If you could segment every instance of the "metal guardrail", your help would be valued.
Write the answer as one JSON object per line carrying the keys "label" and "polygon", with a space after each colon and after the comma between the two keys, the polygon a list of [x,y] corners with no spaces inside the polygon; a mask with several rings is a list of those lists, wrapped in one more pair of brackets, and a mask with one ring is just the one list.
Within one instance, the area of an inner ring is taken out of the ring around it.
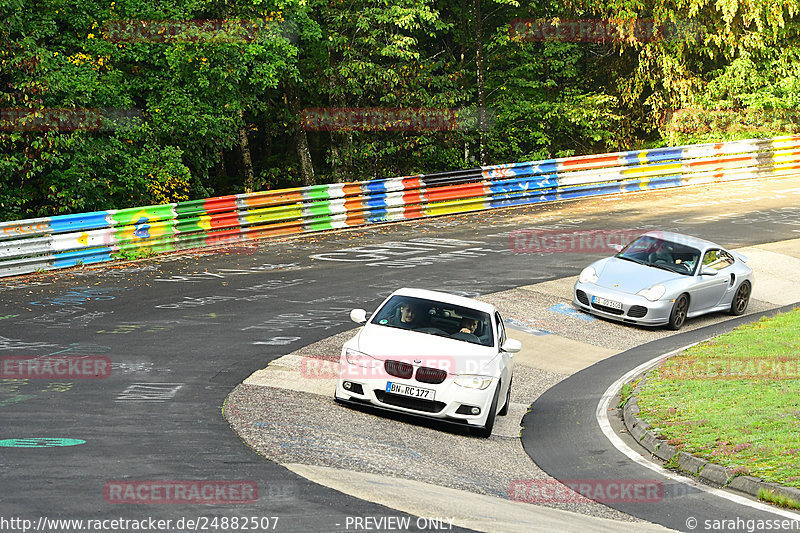
{"label": "metal guardrail", "polygon": [[246,240],[356,226],[590,196],[744,179],[800,176],[800,136],[792,136],[573,157],[484,167],[475,169],[360,182],[330,184],[235,195],[162,205],[13,221],[0,223],[0,277]]}

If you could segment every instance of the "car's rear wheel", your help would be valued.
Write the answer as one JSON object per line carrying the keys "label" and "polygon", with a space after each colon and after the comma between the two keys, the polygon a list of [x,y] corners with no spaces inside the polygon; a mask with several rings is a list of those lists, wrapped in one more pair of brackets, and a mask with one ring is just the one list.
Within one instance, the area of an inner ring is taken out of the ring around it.
{"label": "car's rear wheel", "polygon": [[738,288],[731,303],[730,314],[736,316],[742,315],[746,310],[748,306],[751,293],[751,286],[750,282],[746,280]]}
{"label": "car's rear wheel", "polygon": [[498,381],[486,422],[483,427],[473,430],[476,435],[483,438],[487,438],[491,436],[496,416],[497,407],[500,388],[500,382]]}
{"label": "car's rear wheel", "polygon": [[510,381],[506,396],[505,404],[497,414],[499,415],[497,416],[505,416],[507,415],[510,403],[511,391],[511,386],[513,382],[514,381]]}
{"label": "car's rear wheel", "polygon": [[668,328],[672,330],[679,330],[683,325],[686,319],[689,305],[689,297],[685,294],[681,294],[676,300],[671,311],[668,324]]}

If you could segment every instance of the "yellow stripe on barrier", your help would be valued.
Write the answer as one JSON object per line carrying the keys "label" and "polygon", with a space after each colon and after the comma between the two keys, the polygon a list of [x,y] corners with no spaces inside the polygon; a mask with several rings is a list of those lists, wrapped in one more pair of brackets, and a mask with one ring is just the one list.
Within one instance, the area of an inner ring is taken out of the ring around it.
{"label": "yellow stripe on barrier", "polygon": [[247,212],[244,216],[244,220],[250,224],[256,224],[264,222],[271,222],[286,221],[303,217],[302,207],[298,205],[291,205],[289,206],[281,206],[254,210]]}
{"label": "yellow stripe on barrier", "polygon": [[477,210],[485,209],[487,202],[482,199],[475,199],[453,200],[428,204],[422,211],[428,216],[436,216],[448,214],[454,214]]}

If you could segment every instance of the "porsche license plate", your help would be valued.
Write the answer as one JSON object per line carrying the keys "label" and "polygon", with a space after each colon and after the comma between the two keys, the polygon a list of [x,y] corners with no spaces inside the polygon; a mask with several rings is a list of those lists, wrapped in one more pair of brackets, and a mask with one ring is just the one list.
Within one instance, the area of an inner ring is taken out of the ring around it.
{"label": "porsche license plate", "polygon": [[435,391],[431,389],[427,389],[408,385],[391,382],[387,382],[386,389],[387,393],[397,394],[410,397],[434,401]]}
{"label": "porsche license plate", "polygon": [[592,296],[592,303],[620,310],[623,308],[622,303],[595,296]]}

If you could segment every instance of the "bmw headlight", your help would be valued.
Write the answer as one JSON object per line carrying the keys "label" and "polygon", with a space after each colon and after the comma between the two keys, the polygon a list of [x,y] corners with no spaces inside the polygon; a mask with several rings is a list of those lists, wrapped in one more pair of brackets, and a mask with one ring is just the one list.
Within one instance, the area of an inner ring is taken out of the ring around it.
{"label": "bmw headlight", "polygon": [[637,294],[644,297],[650,301],[656,301],[663,297],[666,292],[666,286],[659,284],[642,290],[637,293]]}
{"label": "bmw headlight", "polygon": [[593,283],[598,280],[598,276],[596,271],[594,267],[590,266],[582,270],[579,276],[579,283]]}
{"label": "bmw headlight", "polygon": [[367,368],[373,368],[379,365],[380,361],[366,354],[350,349],[345,349],[345,355],[346,359],[349,364]]}
{"label": "bmw headlight", "polygon": [[454,379],[454,383],[462,387],[483,390],[487,388],[491,385],[493,378],[484,376],[474,375],[459,375]]}

